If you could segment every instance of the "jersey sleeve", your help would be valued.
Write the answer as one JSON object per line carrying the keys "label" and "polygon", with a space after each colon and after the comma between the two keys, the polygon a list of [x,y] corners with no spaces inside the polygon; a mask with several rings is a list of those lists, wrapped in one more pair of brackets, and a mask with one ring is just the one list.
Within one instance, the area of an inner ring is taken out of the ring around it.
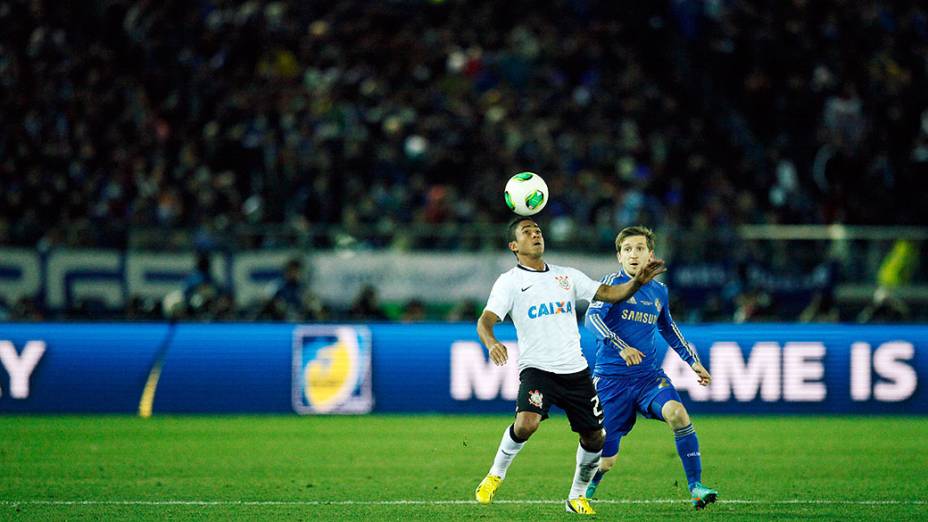
{"label": "jersey sleeve", "polygon": [[570,276],[574,283],[575,297],[575,301],[588,301],[592,303],[595,295],[600,287],[601,283],[593,280],[581,271],[570,268],[569,271]]}
{"label": "jersey sleeve", "polygon": [[511,278],[507,278],[505,274],[497,278],[492,288],[486,305],[485,310],[492,312],[503,320],[511,310],[513,305],[513,293],[511,290]]}
{"label": "jersey sleeve", "polygon": [[[617,333],[610,329],[605,321],[606,316],[614,305],[613,303],[595,300],[590,303],[584,318],[584,326],[597,337],[597,339],[605,343],[609,343],[621,350],[629,346],[619,337]],[[599,284],[611,284],[615,278],[615,273],[604,277]]]}
{"label": "jersey sleeve", "polygon": [[658,330],[670,347],[674,349],[687,364],[691,365],[699,361],[698,355],[693,347],[686,341],[671,315],[669,304],[669,293],[666,287],[662,285],[663,290],[664,304],[660,311],[658,318]]}

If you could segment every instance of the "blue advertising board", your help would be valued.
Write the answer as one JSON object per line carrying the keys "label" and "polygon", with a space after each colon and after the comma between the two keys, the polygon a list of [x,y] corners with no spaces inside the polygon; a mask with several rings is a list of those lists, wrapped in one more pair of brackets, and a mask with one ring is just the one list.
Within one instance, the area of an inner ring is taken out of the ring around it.
{"label": "blue advertising board", "polygon": [[[290,413],[311,414],[383,412],[512,413],[518,386],[518,348],[512,324],[499,324],[496,335],[510,347],[510,362],[501,368],[491,364],[477,338],[473,324],[315,324],[0,324],[0,413],[135,413],[143,410],[146,398],[153,413]],[[699,386],[692,371],[671,351],[659,354],[664,368],[693,413],[875,413],[928,414],[928,392],[922,382],[928,375],[928,326],[765,325],[701,325],[682,328],[714,378],[710,387]],[[592,361],[593,339],[581,329],[585,355]]]}

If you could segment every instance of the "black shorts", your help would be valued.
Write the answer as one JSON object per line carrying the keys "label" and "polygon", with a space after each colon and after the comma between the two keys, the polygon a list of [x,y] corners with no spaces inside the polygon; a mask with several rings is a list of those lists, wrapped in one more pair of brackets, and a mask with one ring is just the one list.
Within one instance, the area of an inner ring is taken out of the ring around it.
{"label": "black shorts", "polygon": [[542,420],[546,419],[552,404],[564,409],[568,417],[572,431],[580,433],[602,429],[603,413],[596,391],[591,379],[589,369],[570,374],[557,374],[533,368],[526,368],[520,372],[520,385],[517,402],[517,412],[527,411],[542,414]]}

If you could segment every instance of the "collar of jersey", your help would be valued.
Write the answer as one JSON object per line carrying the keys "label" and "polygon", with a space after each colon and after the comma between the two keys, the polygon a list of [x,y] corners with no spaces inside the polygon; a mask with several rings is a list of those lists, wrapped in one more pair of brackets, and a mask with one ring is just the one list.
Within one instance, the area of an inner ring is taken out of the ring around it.
{"label": "collar of jersey", "polygon": [[518,263],[517,264],[517,268],[534,273],[540,273],[549,271],[549,267],[545,262],[544,269],[542,270],[535,270],[524,266]]}
{"label": "collar of jersey", "polygon": [[[620,279],[621,278],[633,279],[634,278],[625,272],[624,267],[619,266],[619,270],[617,273]],[[642,287],[647,286],[649,286],[652,281],[654,280],[650,281],[644,285],[642,285]]]}
{"label": "collar of jersey", "polygon": [[[630,280],[634,278],[628,274],[627,273],[624,268],[625,267],[620,266],[618,271],[617,274],[618,275],[617,279],[622,280],[626,279]],[[646,285],[641,285],[644,286]]]}

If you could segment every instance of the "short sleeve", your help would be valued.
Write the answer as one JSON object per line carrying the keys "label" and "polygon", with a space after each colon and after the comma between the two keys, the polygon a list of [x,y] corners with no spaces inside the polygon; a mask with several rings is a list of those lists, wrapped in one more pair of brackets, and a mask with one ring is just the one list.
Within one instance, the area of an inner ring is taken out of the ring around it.
{"label": "short sleeve", "polygon": [[513,305],[513,295],[511,291],[510,279],[503,274],[497,279],[492,288],[486,305],[485,310],[492,312],[500,318],[500,320],[504,319],[511,310]]}
{"label": "short sleeve", "polygon": [[598,282],[593,280],[581,271],[572,268],[568,268],[570,278],[574,281],[575,295],[575,300],[580,301],[587,301],[592,302],[601,284]]}

